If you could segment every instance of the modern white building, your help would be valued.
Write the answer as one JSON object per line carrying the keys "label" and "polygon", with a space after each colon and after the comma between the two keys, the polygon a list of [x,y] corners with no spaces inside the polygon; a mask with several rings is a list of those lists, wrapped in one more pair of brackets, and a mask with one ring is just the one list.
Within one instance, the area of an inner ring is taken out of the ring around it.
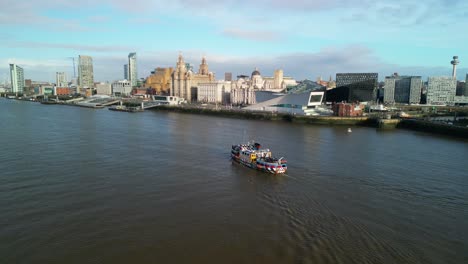
{"label": "modern white building", "polygon": [[281,96],[256,104],[248,106],[242,109],[253,111],[261,111],[283,113],[298,115],[331,115],[333,111],[321,105],[324,97],[324,91],[320,91],[318,92],[310,92],[294,94],[288,94]]}
{"label": "modern white building", "polygon": [[56,72],[56,86],[59,87],[68,87],[68,83],[66,73],[64,72]]}
{"label": "modern white building", "polygon": [[428,77],[427,96],[427,105],[454,105],[455,101],[456,89],[457,82],[455,78],[451,77]]}
{"label": "modern white building", "polygon": [[15,93],[21,93],[24,91],[25,83],[24,76],[24,72],[23,68],[20,67],[15,64],[10,64],[10,72],[12,92]]}
{"label": "modern white building", "polygon": [[97,83],[99,84],[95,84],[96,92],[97,95],[111,95],[112,93],[112,88],[111,84],[107,83]]}
{"label": "modern white building", "polygon": [[132,86],[130,82],[126,80],[122,80],[120,81],[116,81],[113,83],[112,84],[112,95],[119,96],[127,96],[131,94],[132,90]]}
{"label": "modern white building", "polygon": [[94,81],[93,64],[92,57],[83,55],[79,55],[78,75],[79,87],[82,88],[93,88],[94,86]]}
{"label": "modern white building", "polygon": [[218,82],[203,83],[199,83],[197,87],[197,101],[204,103],[215,103],[226,104],[230,103],[231,86],[231,82],[225,81],[216,81]]}
{"label": "modern white building", "polygon": [[126,80],[129,80],[133,88],[137,86],[138,77],[137,74],[137,59],[136,52],[133,52],[128,55],[128,79]]}

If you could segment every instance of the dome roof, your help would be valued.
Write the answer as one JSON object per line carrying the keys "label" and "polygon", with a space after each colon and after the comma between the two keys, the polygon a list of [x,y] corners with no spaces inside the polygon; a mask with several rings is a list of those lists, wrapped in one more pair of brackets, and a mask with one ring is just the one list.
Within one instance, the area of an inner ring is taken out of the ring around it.
{"label": "dome roof", "polygon": [[261,75],[257,68],[254,68],[256,69],[252,72],[252,76],[257,75]]}

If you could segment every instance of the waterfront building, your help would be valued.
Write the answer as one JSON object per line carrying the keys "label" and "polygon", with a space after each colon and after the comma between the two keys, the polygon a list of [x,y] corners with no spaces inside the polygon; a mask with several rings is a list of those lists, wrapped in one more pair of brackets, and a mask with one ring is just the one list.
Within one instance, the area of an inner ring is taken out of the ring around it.
{"label": "waterfront building", "polygon": [[333,81],[332,76],[329,77],[329,81],[322,80],[322,78],[320,75],[317,79],[316,83],[324,87],[326,87],[327,90],[336,88],[336,83],[337,82]]}
{"label": "waterfront building", "polygon": [[119,80],[121,81],[116,81],[112,83],[112,95],[117,96],[129,96],[132,92],[132,87],[131,83],[127,80]]}
{"label": "waterfront building", "polygon": [[427,104],[432,105],[453,105],[455,100],[456,88],[457,83],[455,78],[451,77],[428,77],[427,96]]}
{"label": "waterfront building", "polygon": [[357,101],[362,102],[375,101],[377,96],[378,82],[378,73],[336,73],[336,88],[328,90],[326,94],[326,100],[329,102],[340,102],[344,101],[349,102],[355,102]]}
{"label": "waterfront building", "polygon": [[11,86],[11,91],[14,93],[23,93],[25,85],[24,75],[24,71],[23,68],[15,64],[9,64],[10,68]]}
{"label": "waterfront building", "polygon": [[466,75],[465,85],[465,89],[463,95],[467,97],[468,97],[468,72]]}
{"label": "waterfront building", "polygon": [[68,85],[67,77],[65,72],[56,72],[56,86],[59,87],[67,87]]}
{"label": "waterfront building", "polygon": [[64,87],[56,87],[55,90],[55,95],[71,95],[75,92],[74,91],[72,88]]}
{"label": "waterfront building", "polygon": [[393,74],[395,75],[385,77],[384,102],[388,104],[392,103],[411,104],[419,104],[421,99],[422,80],[420,76],[400,76],[397,74]]}
{"label": "waterfront building", "polygon": [[111,95],[112,93],[112,85],[108,83],[97,83],[96,85],[95,83],[96,93],[98,95]]}
{"label": "waterfront building", "polygon": [[92,58],[91,56],[79,55],[78,76],[78,83],[80,88],[85,88],[85,89],[94,87],[94,80],[93,63]]}
{"label": "waterfront building", "polygon": [[345,117],[354,117],[361,116],[363,115],[363,111],[364,105],[360,104],[348,103],[335,103],[337,104],[333,104],[332,108],[334,116]]}
{"label": "waterfront building", "polygon": [[129,71],[128,64],[124,64],[124,80],[129,80]]}
{"label": "waterfront building", "polygon": [[136,87],[138,82],[137,71],[137,61],[136,52],[133,52],[128,55],[128,77],[132,87]]}
{"label": "waterfront building", "polygon": [[456,92],[456,96],[463,96],[465,93],[465,87],[466,85],[465,81],[457,81]]}
{"label": "waterfront building", "polygon": [[151,93],[158,94],[169,94],[171,89],[172,81],[172,74],[174,71],[174,69],[170,67],[171,68],[159,68],[159,67],[152,71],[150,76],[146,78],[144,85],[145,88],[150,89],[154,92]]}
{"label": "waterfront building", "polygon": [[204,103],[215,103],[226,104],[230,103],[231,86],[231,82],[227,81],[215,81],[217,82],[203,83],[199,83],[197,87],[197,101]]}
{"label": "waterfront building", "polygon": [[172,83],[170,95],[179,97],[183,98],[188,102],[197,101],[197,87],[199,83],[209,83],[214,82],[215,78],[213,73],[209,71],[205,56],[204,58],[203,56],[198,73],[198,74],[193,73],[192,69],[187,69],[187,65],[184,61],[182,54],[179,55],[175,70],[172,75]]}
{"label": "waterfront building", "polygon": [[276,97],[272,99],[245,107],[244,110],[258,111],[273,112],[297,115],[331,115],[332,111],[326,108],[321,106],[323,101],[324,95],[324,91],[320,91],[316,92],[311,92],[292,94],[288,94]]}
{"label": "waterfront building", "polygon": [[226,72],[225,75],[225,79],[223,80],[228,81],[230,81],[228,82],[232,81],[232,72]]}
{"label": "waterfront building", "polygon": [[233,105],[246,105],[255,104],[256,102],[255,88],[252,87],[248,78],[248,76],[240,75],[236,81],[231,82],[231,93],[230,100]]}
{"label": "waterfront building", "polygon": [[245,79],[249,84],[252,88],[259,90],[266,91],[281,92],[289,86],[293,86],[297,85],[297,81],[290,77],[285,77],[282,69],[278,69],[274,71],[274,77],[262,77],[257,67],[253,72],[252,72],[250,80]]}

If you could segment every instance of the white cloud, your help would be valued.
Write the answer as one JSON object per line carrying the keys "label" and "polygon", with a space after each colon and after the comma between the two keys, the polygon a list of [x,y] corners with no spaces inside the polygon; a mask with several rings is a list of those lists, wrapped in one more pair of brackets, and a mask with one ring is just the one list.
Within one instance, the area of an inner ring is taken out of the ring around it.
{"label": "white cloud", "polygon": [[[190,62],[197,71],[202,57],[206,56],[210,71],[215,72],[217,79],[222,79],[225,72],[232,72],[234,76],[242,74],[250,75],[254,68],[258,67],[263,76],[272,76],[275,69],[283,69],[286,76],[290,76],[299,80],[304,79],[314,79],[319,76],[328,79],[329,75],[335,78],[335,74],[341,72],[378,72],[381,79],[395,72],[405,75],[421,75],[424,80],[428,76],[443,76],[450,75],[451,67],[404,67],[388,63],[379,58],[369,49],[363,46],[354,45],[343,47],[328,47],[313,53],[287,53],[277,56],[232,56],[220,54],[205,53],[197,50],[184,51],[183,55],[186,62]],[[56,71],[66,71],[71,77],[73,68],[70,60],[50,60],[44,61],[13,59],[0,60],[0,65],[5,66],[12,61],[25,68],[25,77],[37,80],[54,81]],[[127,56],[93,56],[95,76],[95,81],[111,81],[123,78],[123,64],[127,63]],[[147,52],[138,53],[138,68],[140,77],[147,77],[155,67],[175,67],[178,51]],[[463,80],[468,69],[460,67],[458,78]],[[3,68],[3,72],[8,72],[8,68]]]}

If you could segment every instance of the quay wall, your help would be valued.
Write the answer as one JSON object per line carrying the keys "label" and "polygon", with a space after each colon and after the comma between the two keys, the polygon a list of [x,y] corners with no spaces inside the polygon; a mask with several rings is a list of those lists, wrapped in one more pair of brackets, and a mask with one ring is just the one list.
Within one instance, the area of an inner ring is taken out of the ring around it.
{"label": "quay wall", "polygon": [[413,120],[403,119],[398,123],[397,128],[401,128],[437,134],[444,135],[459,137],[468,139],[468,127],[457,126],[432,122],[420,120]]}
{"label": "quay wall", "polygon": [[299,116],[279,113],[259,112],[240,110],[213,109],[199,108],[193,108],[170,106],[161,106],[152,109],[159,111],[167,111],[185,113],[228,117],[235,118],[259,120],[282,121],[286,122],[321,125],[347,125],[351,126],[356,125],[372,125],[374,122],[366,117],[346,117],[324,116]]}

